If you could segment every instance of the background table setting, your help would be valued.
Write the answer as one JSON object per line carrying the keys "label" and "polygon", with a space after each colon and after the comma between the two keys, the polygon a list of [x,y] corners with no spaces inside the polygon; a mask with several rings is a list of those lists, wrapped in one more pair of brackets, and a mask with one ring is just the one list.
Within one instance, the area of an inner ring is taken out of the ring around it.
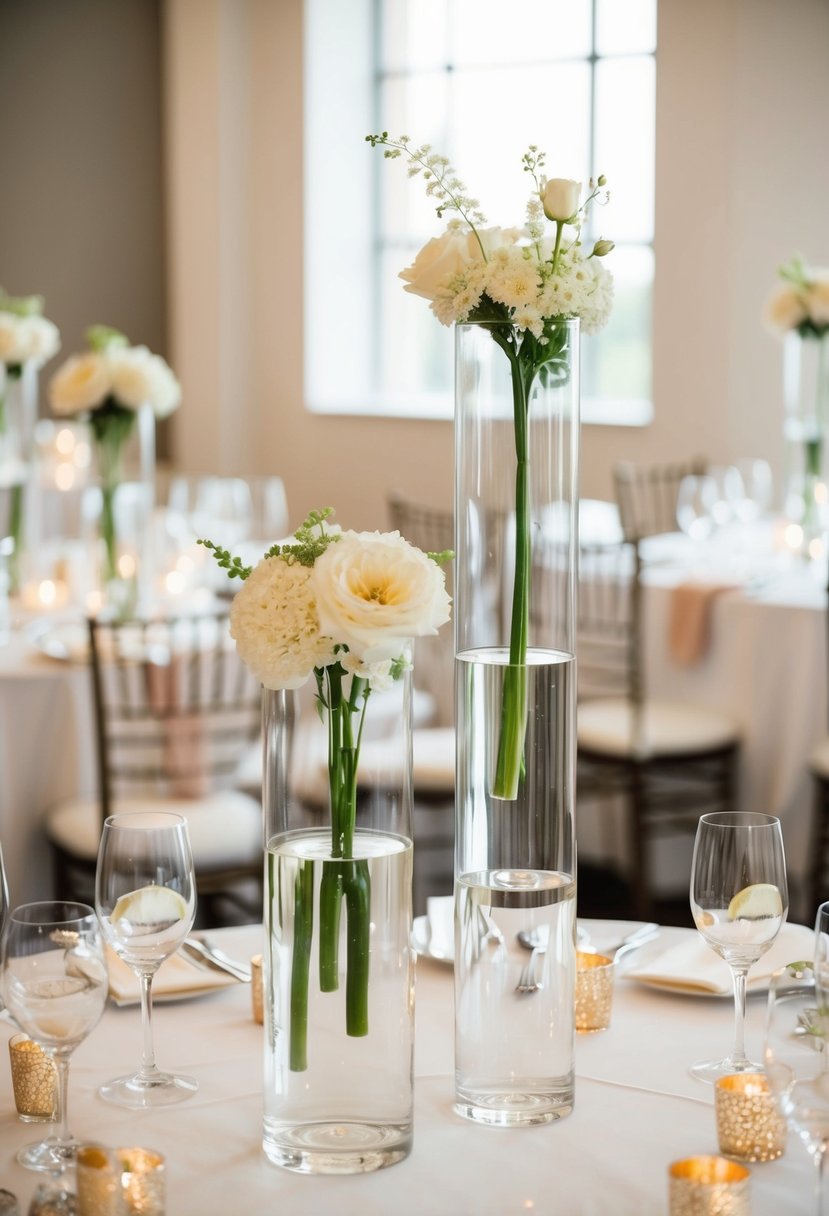
{"label": "background table setting", "polygon": [[[702,995],[658,990],[639,981],[658,970],[658,959],[675,960],[695,948],[696,932],[662,927],[657,938],[620,963],[609,1031],[578,1036],[576,1104],[572,1117],[546,1127],[513,1130],[476,1127],[452,1114],[453,1024],[451,962],[420,956],[417,965],[414,1147],[410,1158],[393,1169],[354,1178],[305,1178],[272,1168],[261,1152],[262,1028],[252,1020],[250,986],[216,976],[216,990],[159,1006],[154,1027],[159,1062],[197,1077],[201,1089],[183,1107],[133,1113],[102,1103],[95,1089],[134,1056],[140,1035],[138,1009],[108,1006],[102,1021],[73,1058],[72,1129],[82,1141],[156,1148],[166,1156],[169,1216],[195,1216],[239,1203],[263,1210],[275,1202],[288,1211],[366,1213],[503,1216],[555,1206],[576,1216],[605,1216],[609,1194],[619,1216],[667,1212],[667,1165],[678,1158],[718,1151],[712,1089],[690,1078],[690,1062],[728,1042],[731,1018],[727,982],[724,995]],[[811,1165],[803,1148],[792,1134],[781,1160],[751,1167],[752,1216],[810,1213]],[[43,1125],[21,1124],[16,1119],[8,1065],[0,1067],[0,1183],[26,1202],[37,1184],[36,1176],[14,1164],[14,1155]],[[214,931],[210,939],[243,964],[262,949],[261,926]],[[630,922],[582,922],[582,941],[601,949],[619,940],[634,927]],[[782,931],[775,952],[810,953],[812,930],[791,924]],[[766,1005],[761,991],[748,1002],[748,1044],[759,1051]],[[689,983],[708,980],[722,964],[703,946],[707,957],[699,972],[692,957],[683,971]],[[15,1028],[3,1017],[0,1031],[4,1044]],[[166,963],[158,974],[159,996],[163,992]]]}

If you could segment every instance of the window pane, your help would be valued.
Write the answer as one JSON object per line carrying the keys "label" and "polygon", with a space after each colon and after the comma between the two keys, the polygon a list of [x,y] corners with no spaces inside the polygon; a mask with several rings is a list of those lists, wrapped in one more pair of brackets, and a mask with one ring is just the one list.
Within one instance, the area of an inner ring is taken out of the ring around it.
{"label": "window pane", "polygon": [[[449,77],[445,72],[431,73],[394,77],[383,82],[380,91],[380,110],[383,128],[394,138],[404,133],[409,135],[415,145],[430,143],[436,151],[448,155],[449,135],[447,127],[449,88]],[[375,172],[380,202],[380,230],[384,239],[403,240],[421,239],[421,243],[443,230],[435,214],[437,204],[426,196],[423,177],[411,179],[407,176],[407,163],[402,156],[395,162],[385,165],[380,148],[371,153],[376,159]]]}
{"label": "window pane", "polygon": [[448,0],[383,0],[378,6],[380,25],[380,67],[386,70],[409,70],[447,66]]}
{"label": "window pane", "polygon": [[654,52],[656,45],[656,0],[612,0],[597,0],[597,21],[596,50],[599,55]]}
{"label": "window pane", "polygon": [[[489,223],[508,227],[522,225],[533,180],[523,170],[521,158],[531,143],[547,154],[546,175],[550,177],[572,177],[584,181],[588,176],[588,145],[590,92],[589,69],[586,63],[570,63],[530,69],[514,68],[454,72],[453,110],[454,116],[453,146],[463,150],[463,162],[456,165],[460,176],[479,200]],[[521,106],[505,104],[505,99],[521,97]]]}
{"label": "window pane", "polygon": [[650,247],[633,247],[616,248],[608,260],[615,280],[615,299],[608,326],[597,335],[582,337],[582,391],[585,398],[651,399],[651,319],[653,272],[653,252]]}
{"label": "window pane", "polygon": [[[452,59],[458,65],[484,64],[525,63],[589,55],[591,50],[591,0],[524,0],[519,4],[505,5],[504,0],[454,0]],[[516,111],[515,99],[506,94],[500,99],[505,110]]]}
{"label": "window pane", "polygon": [[405,291],[398,276],[400,269],[414,259],[418,247],[410,246],[403,249],[395,248],[382,255],[380,268],[378,332],[380,337],[378,350],[381,396],[391,404],[398,398],[406,401],[426,395],[436,394],[451,402],[453,348],[452,331],[438,322],[426,300]]}
{"label": "window pane", "polygon": [[593,228],[602,227],[602,234],[619,241],[646,242],[652,240],[654,220],[654,184],[655,62],[649,57],[600,61],[596,66],[596,140],[594,173],[607,175],[612,200],[606,216],[598,209],[593,221]]}

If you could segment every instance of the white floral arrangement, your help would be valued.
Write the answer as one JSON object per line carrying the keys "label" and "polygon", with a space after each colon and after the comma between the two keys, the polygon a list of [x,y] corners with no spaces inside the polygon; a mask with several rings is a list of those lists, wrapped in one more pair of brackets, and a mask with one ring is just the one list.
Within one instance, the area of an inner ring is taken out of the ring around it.
{"label": "white floral arrangement", "polygon": [[57,326],[42,315],[44,304],[42,296],[10,297],[0,287],[0,361],[9,373],[18,374],[23,365],[31,362],[39,368],[60,350],[60,335]]}
{"label": "white floral arrangement", "polygon": [[441,236],[431,239],[419,252],[413,264],[400,273],[407,291],[427,299],[441,324],[508,322],[520,331],[528,331],[544,346],[549,322],[579,317],[583,333],[597,333],[606,323],[613,305],[613,279],[600,260],[614,248],[613,242],[599,238],[587,254],[581,240],[581,230],[592,202],[609,200],[604,176],[590,182],[588,197],[580,203],[581,183],[571,179],[548,179],[542,174],[546,156],[532,145],[522,159],[524,171],[531,174],[535,187],[527,203],[525,226],[517,228],[489,227],[476,199],[469,196],[447,158],[434,152],[428,144],[413,147],[406,135],[392,141],[387,132],[365,138],[374,146],[383,146],[385,158],[408,157],[410,176],[423,175],[428,195],[436,200],[439,218],[447,209],[457,213]]}
{"label": "white floral arrangement", "polygon": [[[369,1028],[369,966],[372,928],[371,881],[367,863],[355,847],[359,757],[370,694],[387,688],[411,666],[411,638],[434,634],[450,617],[450,603],[440,562],[451,554],[426,554],[395,533],[342,531],[328,522],[334,512],[328,509],[311,513],[289,543],[273,545],[254,569],[207,539],[202,541],[230,576],[244,581],[231,606],[230,631],[241,659],[268,690],[296,689],[314,675],[319,713],[326,724],[330,823],[330,862],[322,867],[317,897],[313,883],[296,879],[294,916],[296,924],[316,924],[320,992],[334,992],[339,988],[341,907],[347,921],[345,1026],[348,1036],[365,1037]],[[291,1014],[288,1034],[291,1071],[304,1071],[308,1065],[308,997],[312,936],[295,932],[291,954]]]}
{"label": "white floral arrangement", "polygon": [[166,361],[143,345],[131,346],[124,335],[110,327],[94,326],[86,334],[91,350],[70,357],[58,369],[50,381],[49,392],[50,405],[54,413],[63,416],[95,412],[110,405],[134,412],[147,402],[159,420],[168,416],[180,405],[181,391],[179,383]]}
{"label": "white floral arrangement", "polygon": [[782,281],[772,292],[765,305],[764,319],[768,328],[781,337],[795,330],[803,337],[818,337],[829,330],[829,268],[808,268],[800,257],[796,257],[780,268],[779,274]]}
{"label": "white floral arrangement", "polygon": [[399,533],[343,531],[327,522],[332,513],[329,509],[311,514],[288,544],[273,546],[255,567],[246,567],[208,541],[223,568],[245,581],[231,606],[230,630],[242,660],[267,689],[295,689],[326,668],[340,663],[345,673],[365,680],[371,689],[386,689],[411,662],[410,638],[435,634],[451,615],[444,574],[436,560],[405,540]]}

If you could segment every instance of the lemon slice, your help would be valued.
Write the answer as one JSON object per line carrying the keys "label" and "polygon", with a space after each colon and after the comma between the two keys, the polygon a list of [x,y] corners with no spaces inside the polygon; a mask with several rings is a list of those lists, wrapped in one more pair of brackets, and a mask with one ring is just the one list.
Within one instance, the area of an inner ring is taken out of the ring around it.
{"label": "lemon slice", "polygon": [[186,918],[188,914],[187,904],[180,894],[170,888],[153,885],[149,885],[121,896],[116,903],[111,918],[113,922],[124,920],[133,925],[153,925],[170,924]]}
{"label": "lemon slice", "polygon": [[765,883],[750,885],[738,892],[729,903],[728,910],[728,920],[745,919],[756,919],[781,916],[783,911],[780,893],[776,885]]}

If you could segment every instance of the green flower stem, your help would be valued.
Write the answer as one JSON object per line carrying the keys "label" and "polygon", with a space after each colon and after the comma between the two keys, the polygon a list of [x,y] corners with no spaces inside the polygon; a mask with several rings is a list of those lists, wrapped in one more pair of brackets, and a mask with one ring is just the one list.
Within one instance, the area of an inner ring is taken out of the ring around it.
{"label": "green flower stem", "polygon": [[11,488],[11,494],[8,529],[13,543],[12,551],[8,560],[9,590],[15,594],[20,588],[21,574],[21,565],[20,561],[22,554],[24,510],[24,483],[15,483]]}
{"label": "green flower stem", "polygon": [[348,868],[345,883],[345,898],[347,915],[346,1031],[349,1036],[360,1037],[368,1035],[368,995],[369,977],[371,888],[367,861],[352,861]]}
{"label": "green flower stem", "polygon": [[303,1071],[307,1069],[307,1040],[309,979],[313,921],[314,863],[307,860],[300,862],[295,883],[294,936],[293,941],[290,1005],[290,1042],[289,1047],[290,1065],[291,1071]]}
{"label": "green flower stem", "polygon": [[528,444],[528,414],[530,393],[535,374],[534,365],[522,363],[512,344],[493,331],[493,337],[505,352],[510,362],[513,399],[516,459],[515,518],[515,562],[511,619],[509,663],[504,673],[501,724],[496,769],[492,792],[495,797],[507,800],[516,799],[522,773],[527,713],[527,682],[526,659],[528,637],[531,561],[530,514],[530,468]]}
{"label": "green flower stem", "polygon": [[108,583],[118,577],[117,555],[117,541],[114,506],[115,494],[117,487],[103,485],[102,490],[102,506],[100,528],[105,550],[104,581]]}
{"label": "green flower stem", "polygon": [[320,936],[319,951],[319,982],[322,993],[336,991],[339,985],[338,974],[338,949],[341,907],[344,892],[343,869],[341,865],[333,861],[324,863],[320,886],[319,905]]}

